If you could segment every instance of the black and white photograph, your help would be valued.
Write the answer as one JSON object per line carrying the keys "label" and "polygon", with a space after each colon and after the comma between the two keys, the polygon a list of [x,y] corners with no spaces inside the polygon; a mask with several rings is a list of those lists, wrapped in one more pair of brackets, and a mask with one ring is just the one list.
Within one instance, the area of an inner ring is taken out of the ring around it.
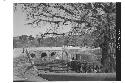
{"label": "black and white photograph", "polygon": [[121,67],[117,59],[117,54],[120,52],[119,57],[121,56],[120,47],[120,34],[121,26],[117,27],[116,23],[120,23],[120,21],[116,19],[117,4],[121,4],[116,2],[85,2],[81,3],[76,3],[13,3],[13,60],[13,82],[30,82],[63,81],[117,81],[116,76],[118,68],[120,73],[120,67]]}

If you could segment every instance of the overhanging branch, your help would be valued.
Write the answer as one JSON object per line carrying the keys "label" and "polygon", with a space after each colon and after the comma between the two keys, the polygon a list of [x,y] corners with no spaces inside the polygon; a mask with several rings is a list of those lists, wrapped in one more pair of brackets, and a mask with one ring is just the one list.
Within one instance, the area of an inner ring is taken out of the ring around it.
{"label": "overhanging branch", "polygon": [[27,25],[32,25],[36,23],[37,24],[42,21],[43,21],[47,22],[52,23],[58,24],[63,21],[53,21],[40,19],[38,19],[32,22],[27,23]]}

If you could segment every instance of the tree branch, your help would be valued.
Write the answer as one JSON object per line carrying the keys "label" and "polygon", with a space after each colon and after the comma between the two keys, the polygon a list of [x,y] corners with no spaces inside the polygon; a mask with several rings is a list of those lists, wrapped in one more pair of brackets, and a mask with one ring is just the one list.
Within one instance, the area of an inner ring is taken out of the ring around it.
{"label": "tree branch", "polygon": [[76,6],[72,3],[70,5],[79,13],[80,13]]}
{"label": "tree branch", "polygon": [[26,24],[28,25],[32,25],[36,23],[37,24],[42,21],[43,21],[47,22],[52,23],[58,24],[63,21],[53,21],[40,19],[38,19],[32,22]]}
{"label": "tree branch", "polygon": [[[59,22],[63,22],[64,25],[64,22],[68,21],[73,22],[75,22],[79,24],[84,22],[86,22],[80,19],[77,19],[69,18],[58,15],[53,14],[48,11],[44,11],[47,13],[45,14],[42,12],[39,13],[41,14],[37,14],[33,16],[42,16],[50,18],[55,18],[53,17],[59,18],[65,21],[58,21],[44,20],[40,19],[33,21],[35,22],[29,23],[28,24],[28,25],[31,24],[37,23],[38,26],[38,22],[44,21],[52,23],[59,24]],[[76,16],[74,13],[65,8],[61,5],[59,6],[54,6],[54,8],[59,8],[63,10],[67,13],[73,15],[71,16],[75,15]],[[46,7],[53,7],[51,6],[50,5],[45,3],[40,3],[42,4],[38,4],[36,7],[37,9],[39,5],[40,7],[42,5]],[[77,9],[76,7],[75,9]],[[47,15],[48,14],[50,15]]]}
{"label": "tree branch", "polygon": [[57,35],[65,35],[65,33],[60,34],[58,33],[52,32],[54,33],[47,33],[49,32],[43,34],[46,35],[50,34]]}
{"label": "tree branch", "polygon": [[62,6],[54,6],[54,8],[59,8],[72,15],[77,15],[75,14]]}

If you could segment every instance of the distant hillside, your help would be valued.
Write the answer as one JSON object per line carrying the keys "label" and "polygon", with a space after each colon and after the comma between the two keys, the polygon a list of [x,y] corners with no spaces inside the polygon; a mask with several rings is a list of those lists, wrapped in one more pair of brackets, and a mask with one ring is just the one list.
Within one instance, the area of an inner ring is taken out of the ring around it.
{"label": "distant hillside", "polygon": [[33,47],[41,47],[39,46],[49,47],[54,46],[59,47],[63,46],[65,38],[64,40],[63,37],[54,38],[52,37],[44,38],[40,40],[40,41],[39,43],[38,38],[34,38],[31,42],[29,39],[27,39],[24,41],[18,38],[19,37],[14,37],[13,40],[13,47],[16,48],[21,48],[26,46]]}
{"label": "distant hillside", "polygon": [[90,35],[86,34],[88,35],[80,36],[80,37],[77,35],[67,37],[69,36],[60,36],[54,37],[40,38],[35,37],[37,38],[35,38],[31,36],[30,36],[23,35],[23,37],[14,37],[13,40],[13,47],[16,48],[20,48],[28,46],[31,47],[44,47],[42,46],[47,47],[62,47],[63,45],[74,46],[83,46],[81,47],[86,46],[90,46],[88,47],[92,46],[94,41],[93,40]]}

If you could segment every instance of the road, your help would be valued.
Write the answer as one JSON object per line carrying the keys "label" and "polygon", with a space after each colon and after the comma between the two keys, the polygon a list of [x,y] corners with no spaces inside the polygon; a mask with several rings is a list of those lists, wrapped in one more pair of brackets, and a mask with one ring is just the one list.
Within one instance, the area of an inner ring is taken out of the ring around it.
{"label": "road", "polygon": [[46,73],[42,74],[40,74],[38,75],[44,79],[47,79],[49,81],[115,81],[116,79],[116,73]]}

